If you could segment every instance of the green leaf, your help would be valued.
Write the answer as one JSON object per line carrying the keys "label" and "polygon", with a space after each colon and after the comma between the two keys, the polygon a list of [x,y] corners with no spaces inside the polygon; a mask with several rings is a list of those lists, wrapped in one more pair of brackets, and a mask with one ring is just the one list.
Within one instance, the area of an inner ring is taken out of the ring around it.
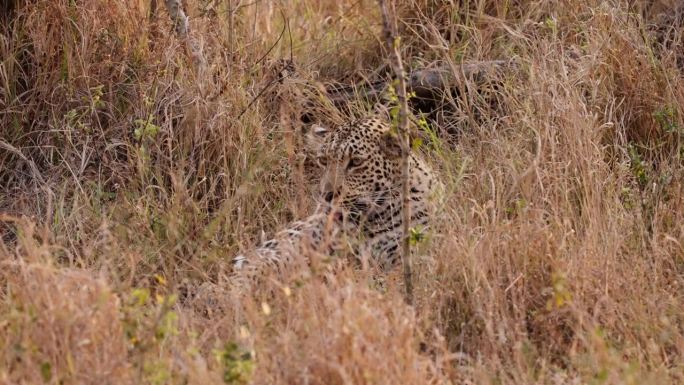
{"label": "green leaf", "polygon": [[254,369],[254,354],[250,351],[242,350],[235,342],[231,342],[224,345],[223,349],[218,349],[213,352],[217,360],[223,367],[223,379],[225,384],[244,384],[248,383]]}
{"label": "green leaf", "polygon": [[414,151],[419,149],[423,144],[423,142],[422,138],[414,138],[412,141],[411,146]]}
{"label": "green leaf", "polygon": [[137,306],[143,306],[147,301],[149,299],[150,293],[146,288],[137,288],[133,290],[131,294],[133,298],[135,298]]}
{"label": "green leaf", "polygon": [[42,362],[40,365],[40,369],[41,375],[44,381],[49,383],[52,377],[51,368],[51,364],[48,362]]}
{"label": "green leaf", "polygon": [[67,52],[67,48],[66,44],[64,44],[62,50],[62,58],[60,68],[60,77],[63,82],[67,82],[69,78],[69,70]]}
{"label": "green leaf", "polygon": [[424,232],[422,228],[418,227],[419,228],[411,228],[410,230],[409,239],[409,243],[412,247],[420,243],[425,240],[426,237]]}
{"label": "green leaf", "polygon": [[153,139],[157,135],[160,130],[160,127],[154,123],[154,117],[151,113],[147,119],[137,119],[133,122],[137,125],[133,133],[137,141],[145,138]]}

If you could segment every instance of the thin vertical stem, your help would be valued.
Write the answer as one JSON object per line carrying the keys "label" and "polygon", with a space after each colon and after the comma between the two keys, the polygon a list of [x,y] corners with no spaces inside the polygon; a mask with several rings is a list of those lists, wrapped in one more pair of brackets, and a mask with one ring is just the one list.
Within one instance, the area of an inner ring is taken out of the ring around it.
{"label": "thin vertical stem", "polygon": [[397,128],[400,139],[402,151],[402,206],[403,220],[401,256],[405,288],[405,300],[409,305],[413,305],[413,293],[412,260],[410,252],[410,182],[410,145],[408,121],[408,107],[406,87],[406,74],[404,70],[399,46],[400,42],[397,25],[396,10],[393,1],[379,0],[383,21],[383,34],[389,54],[390,63],[396,78],[395,89],[399,104]]}

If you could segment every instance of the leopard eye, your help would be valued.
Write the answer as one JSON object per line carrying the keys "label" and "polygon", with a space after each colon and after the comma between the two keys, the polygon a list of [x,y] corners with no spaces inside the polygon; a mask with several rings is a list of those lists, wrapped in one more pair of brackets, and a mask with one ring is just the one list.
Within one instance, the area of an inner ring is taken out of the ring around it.
{"label": "leopard eye", "polygon": [[350,169],[358,167],[363,164],[365,160],[364,158],[356,157],[351,157],[349,161],[347,167],[347,169]]}
{"label": "leopard eye", "polygon": [[316,158],[317,163],[321,166],[323,167],[327,165],[328,161],[328,160],[327,156],[321,155]]}

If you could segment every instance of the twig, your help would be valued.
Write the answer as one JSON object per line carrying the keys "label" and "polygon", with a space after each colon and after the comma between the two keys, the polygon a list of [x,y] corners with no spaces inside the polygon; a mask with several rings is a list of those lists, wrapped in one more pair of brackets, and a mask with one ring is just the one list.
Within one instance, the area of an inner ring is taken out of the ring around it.
{"label": "twig", "polygon": [[264,95],[266,91],[267,91],[275,84],[281,80],[280,78],[276,78],[272,80],[253,98],[252,98],[246,107],[238,114],[236,118],[231,121],[234,122],[239,122],[241,118],[253,105],[260,97]]}
{"label": "twig", "polygon": [[204,68],[205,62],[201,47],[198,42],[192,39],[190,35],[190,28],[189,19],[183,9],[181,0],[164,0],[169,15],[174,24],[174,28],[178,37],[184,41],[186,48],[189,52],[194,64],[196,73],[200,74]]}
{"label": "twig", "polygon": [[410,253],[410,205],[410,176],[409,171],[410,145],[408,121],[408,105],[406,89],[406,75],[404,71],[399,46],[400,40],[398,33],[395,5],[389,0],[390,4],[384,0],[379,0],[383,22],[383,33],[389,54],[390,63],[396,78],[395,89],[399,104],[399,110],[397,128],[402,150],[402,204],[403,222],[402,247],[401,256],[405,289],[405,300],[409,305],[413,305],[413,292],[412,261]]}
{"label": "twig", "polygon": [[[284,35],[286,29],[288,25],[284,25],[282,30],[276,40],[266,52],[254,63],[252,67],[254,68],[266,58],[278,44]],[[281,12],[284,21],[288,21],[285,17],[284,13]]]}
{"label": "twig", "polygon": [[0,148],[5,150],[16,155],[28,165],[34,178],[42,185],[45,185],[46,182],[37,167],[33,160],[26,157],[21,151],[21,150],[4,141],[0,140]]}
{"label": "twig", "polygon": [[174,28],[176,32],[181,39],[185,39],[188,35],[189,29],[189,20],[182,7],[181,0],[165,0],[165,4],[170,17],[174,23]]}
{"label": "twig", "polygon": [[150,4],[150,8],[148,14],[148,19],[152,24],[156,22],[157,1],[158,0],[151,0]]}

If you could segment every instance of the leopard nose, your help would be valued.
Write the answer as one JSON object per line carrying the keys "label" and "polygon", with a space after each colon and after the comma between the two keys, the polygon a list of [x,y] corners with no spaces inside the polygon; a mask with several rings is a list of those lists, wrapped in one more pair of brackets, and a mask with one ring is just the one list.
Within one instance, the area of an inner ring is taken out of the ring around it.
{"label": "leopard nose", "polygon": [[332,192],[326,192],[324,196],[325,201],[328,203],[332,202],[333,199],[335,194]]}

